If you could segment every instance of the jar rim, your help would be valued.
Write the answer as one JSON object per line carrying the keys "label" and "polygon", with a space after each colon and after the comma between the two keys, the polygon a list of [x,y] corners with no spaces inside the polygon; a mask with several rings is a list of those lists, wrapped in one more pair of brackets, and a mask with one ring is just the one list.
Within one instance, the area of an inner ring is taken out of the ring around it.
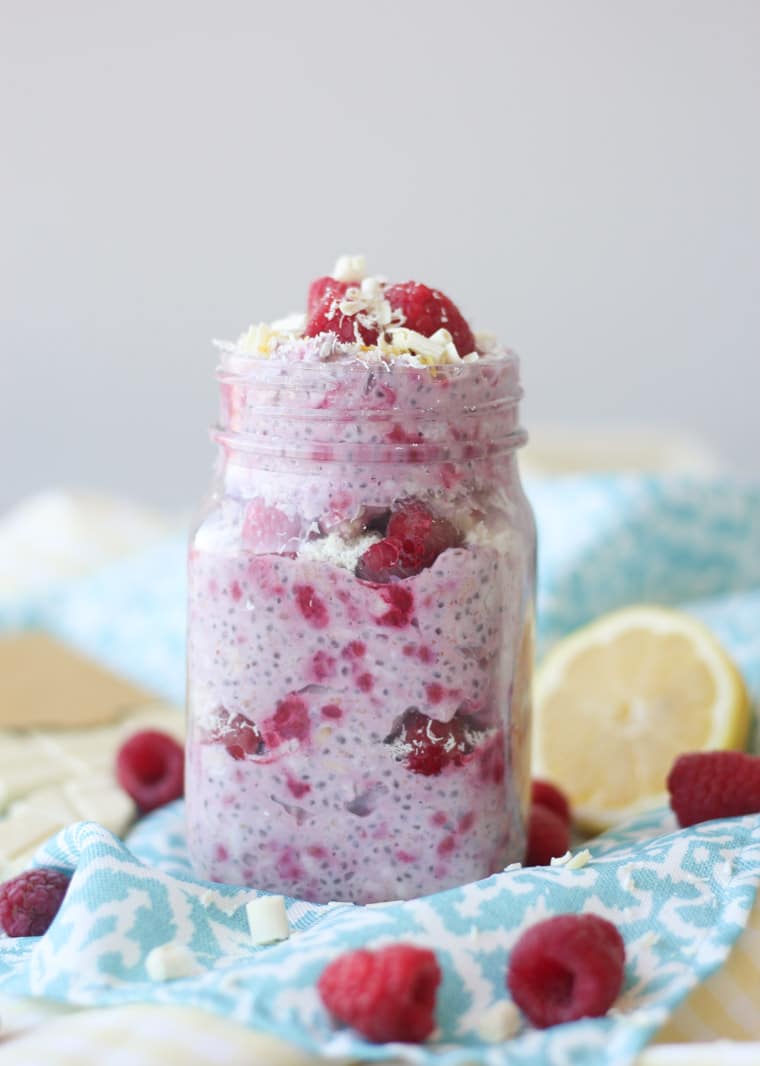
{"label": "jar rim", "polygon": [[[365,358],[358,354],[349,358],[323,359],[291,359],[274,356],[253,355],[240,349],[237,343],[217,340],[213,344],[222,356],[215,370],[218,381],[228,377],[231,383],[255,378],[260,374],[265,377],[267,369],[272,373],[280,373],[286,369],[320,377],[328,370],[359,375],[375,370],[379,373],[389,372],[410,376],[428,373],[432,376],[452,378],[475,373],[484,368],[510,370],[517,374],[517,381],[519,386],[520,358],[514,350],[502,345],[495,346],[491,351],[480,355],[477,360],[427,364],[407,361],[405,356],[385,358],[367,353]],[[520,386],[518,400],[524,394]]]}
{"label": "jar rim", "polygon": [[470,361],[427,365],[395,359],[350,357],[329,359],[261,357],[241,352],[235,344],[217,344],[223,355],[216,372],[221,398],[220,422],[213,430],[213,438],[228,452],[271,454],[306,459],[313,450],[339,451],[355,462],[397,461],[447,461],[460,456],[475,458],[511,451],[523,445],[528,437],[518,422],[518,407],[523,394],[519,376],[519,357],[507,348],[496,349]]}

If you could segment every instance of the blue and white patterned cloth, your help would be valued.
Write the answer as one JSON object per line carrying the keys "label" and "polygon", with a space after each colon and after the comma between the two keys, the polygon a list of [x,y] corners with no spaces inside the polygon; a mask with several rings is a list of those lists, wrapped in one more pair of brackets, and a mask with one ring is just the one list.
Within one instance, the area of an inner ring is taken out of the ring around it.
{"label": "blue and white patterned cloth", "polygon": [[[585,867],[517,870],[417,901],[360,908],[289,901],[292,939],[267,948],[252,948],[244,912],[252,891],[198,883],[187,865],[180,802],[138,824],[126,845],[92,822],[71,827],[39,850],[37,862],[75,871],[62,911],[44,938],[0,942],[0,993],[46,996],[84,1005],[146,1001],[198,1005],[332,1056],[442,1063],[618,1064],[629,1062],[694,986],[722,964],[746,922],[760,882],[760,817],[737,818],[677,832],[667,812],[653,812],[589,845],[593,857]],[[684,606],[706,619],[733,653],[757,699],[760,685],[760,488],[720,482],[605,476],[542,481],[530,486],[541,538],[539,607],[543,646],[604,610],[643,600]],[[4,623],[42,626],[177,702],[183,697],[184,547],[173,541],[34,602],[6,604]],[[510,949],[525,927],[554,913],[595,912],[616,922],[627,944],[626,985],[609,1016],[539,1032],[526,1027],[508,1043],[490,1047],[477,1036],[482,1013],[505,994],[504,978]],[[375,1047],[330,1024],[314,991],[315,980],[328,960],[349,947],[383,945],[400,939],[435,949],[445,974],[438,1001],[439,1037],[424,1047]],[[155,985],[146,978],[145,957],[150,948],[172,940],[190,947],[204,968],[198,976]]]}

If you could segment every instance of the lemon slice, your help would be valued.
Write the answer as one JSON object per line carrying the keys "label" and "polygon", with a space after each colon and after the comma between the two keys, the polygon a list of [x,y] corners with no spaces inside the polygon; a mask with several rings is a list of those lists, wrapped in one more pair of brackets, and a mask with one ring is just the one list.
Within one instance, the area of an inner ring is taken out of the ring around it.
{"label": "lemon slice", "polygon": [[744,747],[749,727],[749,696],[737,667],[709,630],[689,615],[656,606],[629,607],[606,615],[559,642],[547,656],[537,674],[534,692],[533,775],[551,780],[568,793],[577,823],[591,831],[609,828],[632,815],[666,801],[665,780],[673,761],[681,752]]}

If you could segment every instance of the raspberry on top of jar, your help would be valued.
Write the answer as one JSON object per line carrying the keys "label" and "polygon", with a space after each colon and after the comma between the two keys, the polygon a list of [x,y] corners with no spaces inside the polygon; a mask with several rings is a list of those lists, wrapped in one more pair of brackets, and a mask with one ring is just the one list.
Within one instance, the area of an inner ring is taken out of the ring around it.
{"label": "raspberry on top of jar", "polygon": [[[415,281],[391,284],[380,276],[366,276],[364,256],[341,256],[331,275],[317,278],[309,286],[306,312],[294,314],[271,323],[253,324],[237,341],[236,352],[258,356],[329,360],[361,357],[366,359],[399,360],[404,364],[421,366],[475,361],[483,354],[494,354],[494,337],[485,333],[476,336],[455,304],[441,291]],[[320,343],[293,349],[293,341],[300,338],[318,338]]]}

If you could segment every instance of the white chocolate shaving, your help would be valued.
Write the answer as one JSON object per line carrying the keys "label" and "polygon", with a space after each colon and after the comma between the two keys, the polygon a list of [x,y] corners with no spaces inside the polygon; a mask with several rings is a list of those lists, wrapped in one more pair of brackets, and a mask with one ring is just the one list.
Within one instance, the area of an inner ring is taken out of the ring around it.
{"label": "white chocolate shaving", "polygon": [[259,355],[268,355],[270,342],[275,338],[272,328],[269,324],[263,322],[250,326],[246,332],[240,335],[237,342],[237,349],[244,354]]}
{"label": "white chocolate shaving", "polygon": [[574,855],[569,851],[559,857],[551,857],[550,864],[552,867],[563,866],[569,869],[579,869],[587,865],[591,858],[591,852],[587,849],[583,849]]}

